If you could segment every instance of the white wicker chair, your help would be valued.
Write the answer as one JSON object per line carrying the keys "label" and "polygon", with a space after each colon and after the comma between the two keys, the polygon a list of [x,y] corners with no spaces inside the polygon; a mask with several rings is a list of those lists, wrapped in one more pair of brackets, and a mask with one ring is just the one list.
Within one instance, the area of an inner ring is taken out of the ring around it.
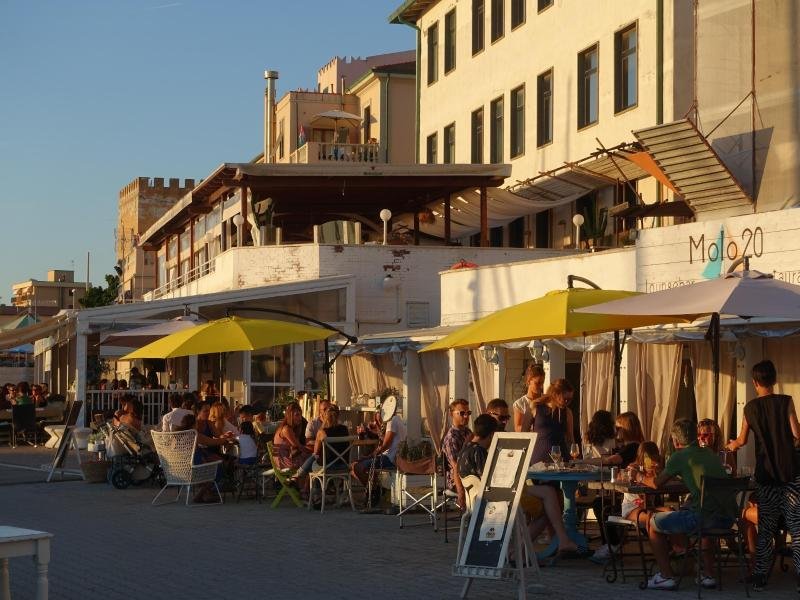
{"label": "white wicker chair", "polygon": [[207,483],[213,484],[219,499],[217,504],[221,504],[223,500],[215,480],[217,469],[222,461],[217,461],[196,465],[192,465],[197,438],[197,432],[193,430],[174,432],[152,432],[153,443],[166,479],[166,484],[156,495],[151,504],[156,505],[157,500],[168,487],[175,486],[179,487],[178,494],[172,502],[178,502],[185,487],[186,497],[185,504],[189,506],[192,486]]}

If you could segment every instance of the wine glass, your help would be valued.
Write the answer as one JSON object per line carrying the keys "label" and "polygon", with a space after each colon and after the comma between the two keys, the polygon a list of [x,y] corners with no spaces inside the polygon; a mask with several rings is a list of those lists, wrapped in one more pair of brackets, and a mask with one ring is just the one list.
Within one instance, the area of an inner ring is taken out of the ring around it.
{"label": "wine glass", "polygon": [[550,456],[553,461],[554,465],[558,468],[560,468],[562,458],[562,454],[560,445],[553,445],[550,452]]}
{"label": "wine glass", "polygon": [[577,443],[572,443],[570,447],[570,455],[573,460],[577,460],[580,456],[580,445]]}

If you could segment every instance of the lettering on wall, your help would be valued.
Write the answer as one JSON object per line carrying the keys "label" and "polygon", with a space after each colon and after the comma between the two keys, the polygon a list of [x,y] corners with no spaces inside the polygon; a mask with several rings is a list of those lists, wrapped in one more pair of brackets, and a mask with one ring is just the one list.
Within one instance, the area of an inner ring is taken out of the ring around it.
{"label": "lettering on wall", "polygon": [[762,257],[764,250],[764,231],[759,225],[753,228],[747,227],[743,229],[738,237],[729,235],[726,240],[722,230],[717,238],[712,241],[708,241],[704,233],[697,238],[689,235],[689,263],[693,265],[696,261],[702,263],[719,261],[723,257],[731,261],[743,256],[749,256]]}

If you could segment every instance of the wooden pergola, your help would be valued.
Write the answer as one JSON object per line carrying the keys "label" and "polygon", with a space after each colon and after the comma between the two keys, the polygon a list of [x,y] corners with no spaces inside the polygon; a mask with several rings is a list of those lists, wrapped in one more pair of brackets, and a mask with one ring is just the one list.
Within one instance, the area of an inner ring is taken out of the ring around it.
{"label": "wooden pergola", "polygon": [[255,202],[267,200],[272,204],[272,223],[287,232],[303,231],[332,220],[361,220],[375,223],[382,208],[390,209],[393,215],[413,214],[414,243],[419,244],[420,231],[419,214],[431,203],[444,200],[444,242],[450,244],[450,197],[466,189],[480,190],[481,227],[480,232],[481,246],[489,246],[488,188],[499,187],[510,174],[510,165],[483,165],[401,165],[334,162],[330,164],[274,164],[228,163],[222,165],[192,191],[190,199],[185,199],[155,224],[146,234],[146,244],[154,248],[183,228],[191,218],[210,212],[217,203],[233,194],[238,189],[242,191],[241,215],[246,218],[250,208],[247,201],[248,192]]}

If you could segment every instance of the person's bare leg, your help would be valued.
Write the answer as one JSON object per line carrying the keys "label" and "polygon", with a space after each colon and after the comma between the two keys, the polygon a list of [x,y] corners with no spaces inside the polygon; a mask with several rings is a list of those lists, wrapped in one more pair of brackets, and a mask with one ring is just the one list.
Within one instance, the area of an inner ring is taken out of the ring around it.
{"label": "person's bare leg", "polygon": [[548,520],[559,540],[559,551],[578,551],[578,546],[568,536],[563,523],[563,512],[559,503],[556,491],[550,486],[545,486],[535,485],[530,487],[531,493],[542,501],[545,511]]}
{"label": "person's bare leg", "polygon": [[744,516],[745,534],[748,553],[749,567],[751,572],[755,569],[755,560],[757,540],[757,534],[758,512],[757,506],[752,505],[746,508],[744,512]]}
{"label": "person's bare leg", "polygon": [[655,530],[651,523],[648,533],[652,549],[662,577],[667,578],[672,578],[673,576],[669,559],[669,545],[667,536]]}

